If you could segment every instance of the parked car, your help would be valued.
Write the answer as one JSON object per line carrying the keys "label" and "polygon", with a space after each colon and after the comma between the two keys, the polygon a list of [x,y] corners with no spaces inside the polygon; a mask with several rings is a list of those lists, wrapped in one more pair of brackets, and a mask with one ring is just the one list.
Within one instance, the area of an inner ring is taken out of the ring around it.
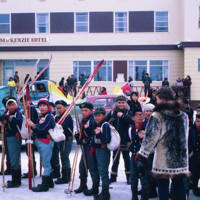
{"label": "parked car", "polygon": [[117,96],[120,96],[118,95],[98,95],[96,96],[89,96],[87,97],[82,101],[87,102],[85,101],[92,103],[94,107],[94,109],[98,107],[104,107],[106,109],[106,113],[108,113],[112,108],[116,101]]}

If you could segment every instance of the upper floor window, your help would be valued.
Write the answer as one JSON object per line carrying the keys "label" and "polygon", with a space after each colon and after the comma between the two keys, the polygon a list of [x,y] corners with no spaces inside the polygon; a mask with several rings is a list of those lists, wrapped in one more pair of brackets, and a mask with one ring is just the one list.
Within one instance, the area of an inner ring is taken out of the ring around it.
{"label": "upper floor window", "polygon": [[91,61],[74,61],[73,64],[73,73],[78,80],[80,76],[80,74],[83,74],[86,79],[90,76],[91,72]]}
{"label": "upper floor window", "polygon": [[39,33],[49,33],[49,14],[47,13],[39,13],[41,14],[37,14],[37,23],[36,32]]}
{"label": "upper floor window", "polygon": [[89,25],[88,20],[88,13],[84,12],[79,12],[81,13],[76,13],[76,17],[75,22],[76,22],[75,27],[76,32],[88,32],[88,23]]}
{"label": "upper floor window", "polygon": [[10,15],[8,14],[0,14],[0,33],[10,33]]}
{"label": "upper floor window", "polygon": [[200,72],[200,59],[198,59],[198,72]]}
{"label": "upper floor window", "polygon": [[[103,65],[101,67],[97,73],[94,78],[94,81],[112,81],[112,61],[104,61]],[[98,65],[99,61],[94,61],[94,70],[97,65]]]}
{"label": "upper floor window", "polygon": [[166,60],[151,60],[150,63],[150,67],[149,72],[150,70],[150,76],[153,82],[154,81],[162,81],[165,79],[163,78],[168,78],[168,61]]}
{"label": "upper floor window", "polygon": [[168,12],[156,12],[155,15],[155,20],[156,18],[155,23],[155,31],[158,32],[168,32]]}
{"label": "upper floor window", "polygon": [[199,7],[199,13],[198,17],[199,15],[198,20],[198,25],[200,29],[200,5]]}
{"label": "upper floor window", "polygon": [[129,61],[128,67],[129,69],[128,73],[130,78],[131,77],[132,77],[134,81],[142,81],[143,77],[144,77],[146,72],[147,72],[147,61],[143,60],[139,60],[135,61]]}
{"label": "upper floor window", "polygon": [[128,24],[127,21],[127,12],[116,12],[115,15],[115,32],[127,32],[128,27],[127,24]]}

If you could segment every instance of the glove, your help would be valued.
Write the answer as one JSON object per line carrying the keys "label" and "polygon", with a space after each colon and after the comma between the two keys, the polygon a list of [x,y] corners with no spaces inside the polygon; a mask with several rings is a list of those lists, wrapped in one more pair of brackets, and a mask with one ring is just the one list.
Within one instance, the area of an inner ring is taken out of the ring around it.
{"label": "glove", "polygon": [[82,144],[82,140],[80,138],[80,133],[76,133],[75,136],[75,137],[77,144],[80,144],[78,145]]}
{"label": "glove", "polygon": [[8,120],[9,119],[9,115],[3,114],[4,115],[0,116],[0,121]]}
{"label": "glove", "polygon": [[142,177],[146,175],[146,171],[148,168],[148,166],[147,159],[140,155],[141,154],[136,154],[135,159],[134,161],[137,167],[139,174],[140,177]]}

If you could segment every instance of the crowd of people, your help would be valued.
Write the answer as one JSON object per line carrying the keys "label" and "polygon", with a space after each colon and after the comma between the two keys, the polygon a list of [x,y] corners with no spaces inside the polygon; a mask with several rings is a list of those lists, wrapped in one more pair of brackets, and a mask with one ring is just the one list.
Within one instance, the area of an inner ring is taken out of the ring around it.
{"label": "crowd of people", "polygon": [[[127,184],[131,186],[132,196],[132,200],[138,200],[138,196],[141,195],[141,200],[145,200],[159,196],[159,200],[167,200],[170,198],[176,200],[185,200],[189,192],[189,188],[193,190],[194,195],[200,196],[200,190],[198,187],[198,183],[200,176],[199,170],[200,160],[200,107],[199,105],[194,113],[187,100],[180,97],[169,87],[163,87],[156,91],[152,91],[152,97],[149,102],[141,103],[138,100],[138,92],[132,92],[129,99],[125,96],[121,95],[117,97],[115,105],[108,114],[102,106],[95,109],[91,103],[87,102],[80,104],[82,119],[80,126],[80,132],[76,132],[73,136],[73,124],[72,116],[68,115],[62,125],[66,139],[64,142],[56,143],[50,138],[49,130],[55,127],[56,122],[58,122],[67,108],[67,104],[61,99],[54,104],[43,98],[38,102],[39,114],[32,105],[30,119],[26,123],[31,127],[32,131],[33,149],[38,150],[44,170],[42,176],[42,183],[32,189],[33,192],[38,192],[47,191],[56,184],[66,184],[70,182],[71,178],[71,167],[69,156],[71,152],[73,137],[74,137],[78,145],[82,145],[82,154],[79,166],[80,187],[75,190],[75,194],[83,192],[86,196],[94,196],[95,200],[110,200],[109,185],[117,181],[118,169],[121,153],[124,161],[125,175]],[[21,178],[28,178],[28,173],[21,174],[20,156],[21,150],[21,141],[20,128],[23,122],[23,115],[15,98],[6,96],[3,100],[6,110],[4,114],[0,117],[0,120],[5,122],[5,137],[7,164],[6,174],[12,174],[12,180],[7,182],[7,188],[19,187],[21,184]],[[107,148],[112,138],[112,127],[117,130],[120,136],[120,147],[112,152],[112,165],[110,175],[109,170],[111,151]],[[92,188],[88,190],[88,172],[90,173],[92,181]],[[34,174],[37,175],[35,156],[33,156],[34,170]],[[138,191],[138,183],[139,179],[142,187],[141,191]],[[102,183],[102,189],[99,194],[100,180]],[[61,167],[59,161],[59,156],[61,159]],[[171,180],[171,188],[169,186]],[[53,180],[57,178],[55,182]]]}

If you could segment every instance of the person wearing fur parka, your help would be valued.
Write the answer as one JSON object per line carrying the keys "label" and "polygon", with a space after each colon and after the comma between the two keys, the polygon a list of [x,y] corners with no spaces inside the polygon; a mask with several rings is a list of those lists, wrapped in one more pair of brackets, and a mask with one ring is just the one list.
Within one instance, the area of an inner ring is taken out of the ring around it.
{"label": "person wearing fur parka", "polygon": [[145,132],[145,136],[138,154],[137,162],[140,167],[140,170],[144,170],[147,164],[147,159],[154,148],[155,148],[155,152],[152,169],[152,174],[156,177],[158,186],[159,200],[169,200],[169,179],[173,180],[172,181],[172,186],[174,189],[174,195],[175,199],[180,200],[186,200],[186,189],[184,185],[185,177],[189,175],[188,154],[188,143],[189,121],[186,113],[182,112],[179,105],[174,99],[172,90],[169,88],[162,88],[158,90],[156,96],[158,105],[156,107],[147,125]]}

